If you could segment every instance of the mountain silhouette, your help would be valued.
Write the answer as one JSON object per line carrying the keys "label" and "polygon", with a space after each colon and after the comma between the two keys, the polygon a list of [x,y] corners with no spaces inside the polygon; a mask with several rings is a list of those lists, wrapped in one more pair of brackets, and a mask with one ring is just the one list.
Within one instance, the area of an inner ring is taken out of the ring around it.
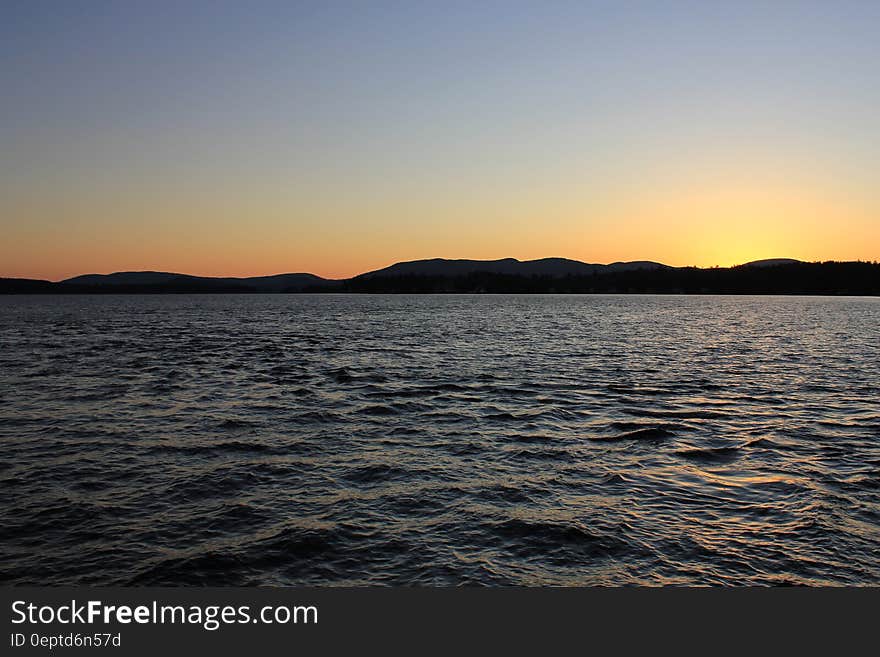
{"label": "mountain silhouette", "polygon": [[769,267],[781,265],[795,264],[801,262],[797,260],[788,258],[775,258],[773,259],[767,259],[752,261],[739,266],[744,267]]}
{"label": "mountain silhouette", "polygon": [[473,274],[478,272],[522,276],[579,276],[611,271],[666,268],[667,266],[659,263],[646,261],[632,262],[619,262],[608,265],[598,264],[591,264],[564,258],[548,258],[526,261],[522,261],[512,258],[493,260],[442,259],[441,258],[397,263],[385,268],[359,275],[363,278],[368,278],[415,275],[424,276],[441,276],[452,277]]}
{"label": "mountain silhouette", "polygon": [[288,273],[275,275],[243,278],[231,277],[202,277],[176,273],[148,271],[138,272],[118,272],[110,274],[86,274],[61,281],[58,285],[80,287],[111,287],[188,288],[217,289],[260,292],[296,292],[305,291],[313,287],[330,287],[338,285],[337,281],[328,280],[309,273]]}
{"label": "mountain silhouette", "polygon": [[344,280],[331,280],[307,273],[291,273],[254,277],[202,277],[170,272],[145,271],[81,275],[59,282],[30,279],[0,278],[0,294],[49,294],[224,293],[342,292],[355,293],[583,293],[880,295],[880,262],[806,262],[785,258],[760,260],[729,268],[674,267],[651,261],[619,262],[606,265],[588,263],[562,258],[548,258],[526,261],[509,258],[494,260],[476,260],[435,258],[398,263]]}
{"label": "mountain silhouette", "polygon": [[559,258],[524,261],[509,258],[489,261],[432,259],[398,263],[382,269],[365,273],[342,282],[339,291],[365,293],[634,293],[653,294],[767,294],[880,295],[880,264],[863,262],[839,262],[809,263],[787,258],[763,260],[727,268],[674,267],[651,261],[619,262],[608,265],[594,264]]}

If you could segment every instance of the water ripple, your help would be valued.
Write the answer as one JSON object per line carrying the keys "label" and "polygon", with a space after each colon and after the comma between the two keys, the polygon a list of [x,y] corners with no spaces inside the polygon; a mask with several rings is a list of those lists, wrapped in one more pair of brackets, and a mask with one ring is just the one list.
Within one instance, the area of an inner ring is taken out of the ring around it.
{"label": "water ripple", "polygon": [[0,297],[0,480],[7,502],[0,510],[0,582],[8,584],[267,584],[506,585],[637,584],[880,585],[880,304],[876,299],[799,297],[178,295],[126,297]]}

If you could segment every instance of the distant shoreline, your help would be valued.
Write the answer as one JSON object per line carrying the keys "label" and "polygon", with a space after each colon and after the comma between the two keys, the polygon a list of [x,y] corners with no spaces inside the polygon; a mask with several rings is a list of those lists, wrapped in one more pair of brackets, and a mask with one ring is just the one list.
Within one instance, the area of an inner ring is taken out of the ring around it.
{"label": "distant shoreline", "polygon": [[621,291],[597,292],[483,292],[367,292],[333,291],[324,290],[309,292],[230,291],[226,292],[206,291],[171,291],[149,292],[144,291],[124,292],[117,291],[33,292],[11,292],[0,289],[0,297],[51,297],[56,296],[71,297],[76,296],[87,297],[100,296],[189,296],[193,295],[206,296],[450,296],[483,296],[487,297],[496,296],[644,296],[690,297],[705,296],[740,297],[758,296],[775,297],[820,297],[865,298],[880,297],[880,292],[858,293],[852,292],[714,292],[710,291],[664,292]]}
{"label": "distant shoreline", "polygon": [[29,279],[0,278],[0,294],[187,294],[332,293],[385,294],[590,294],[753,295],[880,296],[880,262],[833,262],[809,263],[785,259],[758,262],[727,268],[672,267],[647,261],[598,265],[557,258],[523,262],[512,259],[485,261],[436,259],[403,263],[343,280],[327,280],[311,274],[300,273],[250,278],[211,278],[164,272],[126,272],[104,275],[86,275],[58,282]]}

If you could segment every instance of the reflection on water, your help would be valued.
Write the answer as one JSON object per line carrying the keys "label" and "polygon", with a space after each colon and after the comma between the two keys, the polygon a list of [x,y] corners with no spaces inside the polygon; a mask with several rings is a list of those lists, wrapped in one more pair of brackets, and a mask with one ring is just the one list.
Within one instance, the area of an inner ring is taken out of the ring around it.
{"label": "reflection on water", "polygon": [[720,297],[330,296],[0,297],[0,475],[5,499],[0,511],[0,581],[5,583],[244,584],[880,584],[880,301],[873,299]]}

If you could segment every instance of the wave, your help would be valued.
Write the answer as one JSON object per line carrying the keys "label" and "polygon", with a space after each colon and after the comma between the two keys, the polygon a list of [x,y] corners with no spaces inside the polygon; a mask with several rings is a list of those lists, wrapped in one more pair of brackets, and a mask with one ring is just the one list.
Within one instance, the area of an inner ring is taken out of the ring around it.
{"label": "wave", "polygon": [[698,462],[727,463],[734,461],[741,455],[742,446],[726,446],[722,447],[696,448],[677,450],[675,453],[685,459]]}
{"label": "wave", "polygon": [[672,431],[661,427],[653,427],[649,428],[643,428],[627,432],[614,435],[606,436],[599,435],[595,436],[590,436],[590,440],[598,442],[644,441],[661,441],[675,438],[676,434]]}

